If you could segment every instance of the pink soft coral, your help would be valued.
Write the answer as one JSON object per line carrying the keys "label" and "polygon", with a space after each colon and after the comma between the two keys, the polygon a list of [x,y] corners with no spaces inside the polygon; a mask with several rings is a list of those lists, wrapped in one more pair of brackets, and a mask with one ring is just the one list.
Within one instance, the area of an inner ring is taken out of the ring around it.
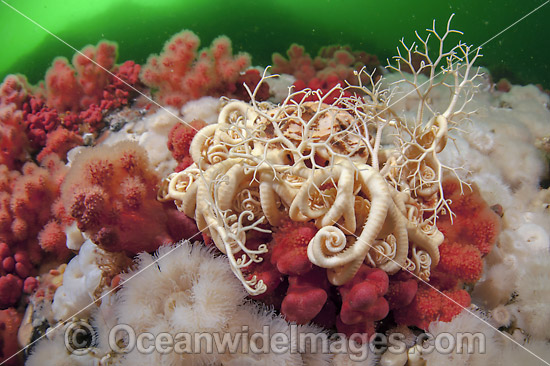
{"label": "pink soft coral", "polygon": [[5,165],[10,169],[19,168],[28,156],[29,142],[23,127],[23,116],[22,111],[18,110],[14,104],[4,105],[0,104],[0,164]]}
{"label": "pink soft coral", "polygon": [[46,72],[45,87],[45,93],[47,102],[49,106],[61,112],[69,111],[76,112],[87,109],[92,104],[99,104],[102,98],[104,88],[109,84],[110,76],[107,72],[113,68],[116,60],[116,44],[103,41],[96,46],[87,46],[79,53],[75,54],[72,61],[74,68],[70,66],[66,58],[59,58],[55,60],[51,68]]}
{"label": "pink soft coral", "polygon": [[452,201],[451,208],[456,215],[452,222],[448,216],[442,217],[437,224],[440,231],[444,234],[445,238],[448,242],[455,242],[476,247],[483,256],[490,252],[500,231],[500,218],[488,205],[482,198],[476,185],[472,185],[471,189],[466,188],[464,194],[461,194],[459,182],[455,179],[448,178],[443,181],[443,186],[445,198]]}
{"label": "pink soft coral", "polygon": [[30,93],[30,88],[25,78],[17,75],[8,75],[0,85],[0,164],[6,165],[10,169],[19,168],[26,159],[29,146],[29,142],[25,132],[23,121],[23,113],[20,109]]}
{"label": "pink soft coral", "polygon": [[45,146],[37,156],[37,160],[40,162],[47,156],[51,154],[56,154],[60,159],[65,160],[68,151],[74,147],[78,146],[83,144],[83,140],[81,136],[76,133],[60,127],[47,135],[46,140]]}
{"label": "pink soft coral", "polygon": [[53,131],[60,125],[71,131],[90,132],[97,132],[102,126],[103,115],[108,111],[126,105],[142,86],[139,82],[138,75],[142,67],[129,60],[121,65],[115,65],[117,45],[103,40],[96,46],[87,46],[73,57],[71,66],[65,58],[59,58],[54,61],[52,66],[46,73],[45,83],[41,85],[35,96],[45,101],[46,106],[33,112],[38,114],[38,121],[42,121],[44,114],[48,111],[45,107],[53,109],[59,116],[56,125],[51,125],[49,129]]}
{"label": "pink soft coral", "polygon": [[[349,83],[354,85],[358,82],[356,72],[366,67],[369,72],[375,69],[379,64],[377,57],[363,52],[352,51],[350,47],[346,46],[333,46],[323,47],[313,60],[303,47],[293,43],[287,52],[288,59],[276,52],[273,56],[273,72],[289,74],[293,75],[296,79],[294,86],[296,92],[307,88],[320,91],[321,95],[325,95],[325,102],[331,104],[341,95],[339,91],[326,95],[334,87],[338,84],[344,87]],[[301,95],[297,95],[293,98],[298,102],[305,101],[313,101],[318,100],[318,96],[312,95],[305,98]],[[345,92],[343,96],[347,97],[351,96],[351,93]]]}
{"label": "pink soft coral", "polygon": [[[29,286],[28,278],[36,272],[36,268],[44,259],[58,261],[67,259],[69,252],[65,245],[64,234],[61,227],[53,222],[55,218],[51,208],[59,196],[60,186],[65,174],[66,169],[63,163],[55,156],[45,157],[41,167],[31,162],[26,163],[21,171],[11,171],[5,166],[0,166],[1,177],[0,185],[0,304],[2,308],[15,305],[21,297],[24,282]],[[39,245],[39,241],[44,244],[45,249],[53,253],[49,258]]]}
{"label": "pink soft coral", "polygon": [[192,31],[183,31],[174,35],[165,45],[163,51],[160,55],[154,55],[149,58],[141,74],[141,79],[147,86],[157,89],[155,97],[160,103],[180,107],[190,100],[197,99],[206,95],[216,96],[228,94],[226,90],[231,89],[235,90],[235,84],[241,72],[245,70],[250,64],[250,57],[246,54],[233,55],[230,40],[224,36],[215,39],[210,48],[197,53],[200,41]]}
{"label": "pink soft coral", "polygon": [[176,217],[167,215],[162,204],[156,200],[159,179],[149,164],[146,151],[135,142],[126,141],[110,147],[93,148],[82,152],[75,160],[62,187],[62,198],[67,213],[75,219],[79,228],[88,234],[95,243],[110,251],[124,251],[131,255],[143,251],[153,252],[161,245],[182,239],[171,237],[168,220]]}
{"label": "pink soft coral", "polygon": [[64,226],[57,221],[53,220],[44,226],[38,237],[38,241],[40,246],[44,251],[49,252],[55,253],[56,257],[61,260],[69,259],[70,252],[66,245],[67,238],[64,230]]}
{"label": "pink soft coral", "polygon": [[460,188],[460,182],[453,178],[446,178],[443,182],[445,197],[451,201],[451,209],[456,216],[452,220],[448,215],[438,219],[437,225],[439,229],[445,236],[444,242],[439,246],[440,258],[438,266],[432,270],[430,284],[419,283],[418,290],[412,302],[408,305],[394,312],[394,318],[398,323],[406,325],[414,325],[426,330],[430,323],[437,320],[447,322],[462,311],[463,307],[469,306],[470,298],[469,293],[462,289],[464,283],[473,283],[479,280],[483,269],[483,256],[489,252],[494,244],[500,230],[500,217],[484,202],[475,184],[471,189],[467,188],[463,194]]}
{"label": "pink soft coral", "polygon": [[483,269],[483,263],[480,251],[474,246],[453,242],[454,243],[445,242],[439,247],[440,255],[440,261],[437,267],[436,275],[441,273],[463,282],[470,283],[474,283],[480,279]]}
{"label": "pink soft coral", "polygon": [[448,215],[439,219],[437,223],[438,228],[445,235],[445,240],[439,248],[441,260],[433,273],[434,280],[443,288],[447,289],[464,282],[471,283],[478,281],[484,268],[482,259],[492,248],[500,231],[500,218],[488,205],[480,195],[478,188],[474,185],[462,194],[459,183],[456,179],[446,178],[443,182],[445,197],[452,201],[451,208],[455,215],[452,221]]}
{"label": "pink soft coral", "polygon": [[51,206],[59,194],[60,185],[66,171],[65,165],[53,156],[49,159],[45,159],[41,168],[35,164],[30,162],[25,165],[22,170],[22,175],[16,178],[7,192],[10,196],[9,207],[9,215],[11,219],[9,231],[0,232],[0,236],[9,241],[21,241],[35,238],[38,233],[42,228],[51,218]]}

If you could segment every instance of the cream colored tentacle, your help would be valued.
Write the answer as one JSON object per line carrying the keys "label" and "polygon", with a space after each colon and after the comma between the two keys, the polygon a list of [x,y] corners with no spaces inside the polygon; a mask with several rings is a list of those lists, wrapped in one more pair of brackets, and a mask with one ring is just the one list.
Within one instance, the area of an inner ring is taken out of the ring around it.
{"label": "cream colored tentacle", "polygon": [[298,192],[298,189],[291,187],[288,183],[281,179],[276,179],[273,183],[273,189],[285,204],[290,207]]}
{"label": "cream colored tentacle", "polygon": [[340,286],[344,284],[353,278],[359,269],[365,259],[358,258],[353,261],[345,265],[333,268],[329,268],[327,271],[327,277],[330,283],[336,286]]}
{"label": "cream colored tentacle", "polygon": [[176,203],[178,210],[182,211],[188,216],[193,218],[195,213],[196,204],[197,178],[199,176],[200,172],[195,164],[182,171],[177,173],[173,173],[169,178],[168,193],[165,198],[169,199],[173,199]]}
{"label": "cream colored tentacle", "polygon": [[346,166],[335,166],[332,171],[336,171],[336,176],[339,176],[337,194],[334,202],[332,206],[320,221],[320,227],[328,226],[335,224],[344,215],[344,228],[353,234],[356,229],[356,224],[354,208],[353,204],[349,203],[354,201],[354,196],[353,191],[355,183],[355,177],[356,169],[354,165],[341,162],[342,165],[348,165]]}
{"label": "cream colored tentacle", "polygon": [[201,166],[202,156],[202,150],[204,147],[205,143],[208,138],[213,136],[217,129],[217,125],[208,125],[198,131],[191,143],[189,151],[192,158],[194,162]]}
{"label": "cream colored tentacle", "polygon": [[326,249],[320,236],[321,229],[310,242],[308,246],[308,257],[312,263],[324,268],[333,268],[345,265],[354,262],[359,259],[363,261],[382,227],[387,215],[391,197],[384,179],[371,167],[364,165],[360,169],[360,181],[364,189],[370,193],[371,199],[371,207],[367,221],[364,225],[361,233],[357,240],[353,245],[334,255],[326,255]]}
{"label": "cream colored tentacle", "polygon": [[[398,272],[405,264],[408,253],[408,237],[404,218],[400,213],[396,205],[392,201],[388,208],[388,218],[393,224],[394,229],[393,234],[396,239],[396,253],[394,258],[385,263],[380,265],[378,268],[388,273],[392,274]],[[331,284],[339,286],[344,284],[353,278],[365,260],[366,252],[364,257],[359,257],[355,260],[347,264],[333,268],[329,268],[327,271],[327,276]],[[361,240],[360,236],[354,245]]]}
{"label": "cream colored tentacle", "polygon": [[218,116],[218,128],[223,130],[223,126],[230,126],[230,115],[235,112],[237,112],[244,118],[248,121],[254,121],[258,114],[251,108],[249,104],[241,101],[233,101],[226,105],[220,112]]}
{"label": "cream colored tentacle", "polygon": [[214,181],[216,176],[223,174],[232,166],[233,162],[231,161],[224,161],[208,169],[204,172],[204,176],[197,180],[197,201],[195,213],[195,218],[198,229],[202,232],[208,229],[217,248],[225,254],[225,248],[224,244],[217,234],[221,230],[223,230],[212,215],[210,206],[214,198],[212,195],[210,184]]}
{"label": "cream colored tentacle", "polygon": [[396,239],[396,253],[393,259],[379,266],[379,268],[390,274],[396,273],[405,265],[408,253],[409,245],[409,241],[406,223],[405,217],[400,212],[393,201],[389,206],[388,218],[389,218],[393,225],[393,229],[392,233]]}
{"label": "cream colored tentacle", "polygon": [[300,214],[310,219],[315,219],[320,217],[328,211],[329,207],[327,206],[321,209],[315,210],[311,208],[309,204],[310,200],[310,194],[312,187],[319,187],[327,178],[329,175],[327,170],[315,170],[302,185],[291,205],[289,209],[289,215],[292,220],[296,221],[300,221]]}
{"label": "cream colored tentacle", "polygon": [[239,163],[236,163],[236,160],[232,159],[234,164],[225,174],[224,181],[221,182],[217,192],[216,191],[217,196],[218,204],[220,210],[224,211],[232,208],[234,198],[238,191],[241,187],[241,182],[246,179],[246,175],[243,164]]}
{"label": "cream colored tentacle", "polygon": [[277,206],[277,198],[276,193],[273,186],[274,184],[274,175],[272,171],[267,169],[261,171],[259,176],[260,178],[259,193],[260,191],[260,200],[263,212],[267,219],[270,224],[274,226],[280,224],[283,214]]}
{"label": "cream colored tentacle", "polygon": [[435,268],[435,267],[439,262],[440,257],[438,247],[443,242],[444,238],[443,234],[436,228],[433,228],[433,230],[427,231],[422,230],[421,225],[407,220],[406,224],[409,240],[415,245],[419,248],[423,249],[430,255],[431,259],[431,268]]}

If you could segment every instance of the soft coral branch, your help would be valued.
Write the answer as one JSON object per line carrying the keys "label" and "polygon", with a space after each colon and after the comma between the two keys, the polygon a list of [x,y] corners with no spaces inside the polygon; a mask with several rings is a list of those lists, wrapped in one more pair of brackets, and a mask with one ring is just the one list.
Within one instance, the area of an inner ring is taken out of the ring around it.
{"label": "soft coral branch", "polygon": [[210,48],[197,52],[200,42],[197,36],[192,31],[182,31],[171,38],[165,45],[163,51],[160,55],[154,55],[149,58],[141,74],[141,79],[147,86],[157,89],[155,97],[160,103],[180,107],[190,100],[194,100],[206,95],[228,95],[227,91],[235,88],[235,83],[239,77],[240,73],[250,66],[250,57],[244,53],[233,55],[230,40],[224,36],[215,39]]}

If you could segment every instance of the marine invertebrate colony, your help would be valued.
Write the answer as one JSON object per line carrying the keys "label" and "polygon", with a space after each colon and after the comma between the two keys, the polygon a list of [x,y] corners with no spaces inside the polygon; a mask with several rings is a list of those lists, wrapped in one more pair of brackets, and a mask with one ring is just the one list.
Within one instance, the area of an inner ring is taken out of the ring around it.
{"label": "marine invertebrate colony", "polygon": [[239,73],[250,65],[250,55],[244,54],[232,55],[231,43],[228,37],[222,36],[213,41],[211,48],[203,50],[197,54],[197,50],[200,42],[197,36],[191,31],[183,31],[173,36],[166,44],[162,54],[158,56],[151,56],[143,69],[141,77],[144,83],[151,87],[158,88],[157,99],[164,104],[180,107],[186,102],[207,95],[225,94],[237,91],[236,81],[241,77]]}
{"label": "marine invertebrate colony", "polygon": [[[548,192],[537,187],[544,170],[536,159],[535,137],[550,135],[548,97],[533,87],[496,92],[474,66],[480,51],[461,42],[448,48],[453,31],[450,19],[442,33],[431,27],[424,39],[417,33],[417,45],[402,43],[389,73],[381,73],[375,57],[338,47],[325,48],[314,61],[298,46],[292,46],[288,61],[275,55],[276,66],[260,75],[247,54],[233,55],[228,37],[217,38],[208,49],[198,52],[198,37],[186,30],[169,39],[160,55],[151,57],[143,67],[130,61],[115,66],[116,45],[105,41],[85,48],[71,62],[57,58],[42,84],[30,86],[22,76],[9,76],[0,87],[0,303],[3,310],[2,352],[16,352],[15,334],[20,322],[19,346],[30,345],[29,365],[52,363],[139,365],[158,364],[349,364],[354,353],[310,352],[312,344],[298,350],[293,338],[286,353],[211,352],[119,354],[107,343],[109,327],[121,322],[153,335],[181,332],[240,336],[242,341],[254,342],[250,332],[291,333],[291,321],[299,324],[296,331],[321,334],[337,331],[342,339],[367,343],[374,331],[403,332],[408,352],[423,330],[464,331],[472,314],[502,328],[485,332],[502,348],[509,341],[504,332],[521,341],[522,331],[539,340],[548,339],[546,306],[548,250]],[[97,333],[84,357],[66,351],[59,330],[83,320]],[[527,127],[515,149],[527,151],[527,165],[512,171],[509,162],[495,161],[512,141],[522,122]],[[476,108],[489,100],[497,124],[485,126]],[[407,356],[384,353],[380,364],[406,362]],[[466,164],[449,151],[451,138],[466,156]],[[411,364],[423,357],[430,366],[441,359],[422,353]],[[474,133],[463,135],[464,119],[472,122]],[[47,338],[33,348],[32,340],[43,333]],[[269,75],[275,68],[288,75]],[[539,111],[534,118],[526,108]],[[374,353],[366,363],[377,362]],[[454,167],[464,164],[471,172]]]}
{"label": "marine invertebrate colony", "polygon": [[[407,54],[396,56],[397,65],[391,67],[400,72],[405,65],[414,70],[412,78],[402,80],[413,86],[420,99],[417,116],[412,122],[401,119],[391,108],[391,95],[364,70],[358,73],[358,85],[344,87],[337,85],[328,93],[307,89],[292,93],[279,105],[256,102],[255,91],[249,91],[252,102],[229,101],[219,114],[218,123],[201,129],[191,143],[190,153],[194,163],[186,169],[169,176],[161,195],[164,200],[175,200],[179,209],[195,219],[200,230],[207,232],[220,251],[228,255],[233,271],[252,295],[259,295],[267,290],[261,279],[244,276],[243,269],[262,260],[262,255],[270,250],[266,242],[251,248],[245,243],[257,233],[268,232],[286,220],[313,223],[318,230],[307,246],[308,259],[315,265],[327,269],[328,280],[338,287],[351,280],[364,262],[392,274],[405,267],[426,281],[439,260],[439,249],[444,237],[434,224],[442,210],[451,211],[441,184],[445,167],[436,156],[446,145],[448,131],[463,118],[463,109],[471,97],[471,86],[478,74],[472,66],[479,54],[479,49],[472,55],[470,46],[460,43],[449,51],[443,51],[445,37],[453,31],[448,22],[445,35],[440,36],[434,28],[428,31],[439,41],[439,56],[430,60],[428,40],[420,38],[423,48],[405,48]],[[442,112],[433,111],[427,101],[430,91],[438,85],[447,85],[452,94]],[[381,145],[390,128],[398,137],[395,147]],[[427,60],[415,71],[409,57],[414,53],[421,55]],[[423,72],[430,73],[429,86],[420,85],[416,77]],[[441,80],[434,75],[440,68],[444,71]],[[314,96],[317,100],[305,102],[302,97]],[[328,102],[326,97],[336,94],[340,96]]]}

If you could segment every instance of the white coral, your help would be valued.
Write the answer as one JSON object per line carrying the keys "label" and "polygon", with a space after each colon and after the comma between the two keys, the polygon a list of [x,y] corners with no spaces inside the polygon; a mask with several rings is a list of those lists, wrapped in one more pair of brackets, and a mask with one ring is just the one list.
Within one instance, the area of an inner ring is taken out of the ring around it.
{"label": "white coral", "polygon": [[97,360],[89,354],[81,355],[71,354],[66,348],[63,332],[58,332],[50,338],[45,338],[38,342],[33,348],[28,359],[26,360],[25,365],[28,366],[41,366],[45,365],[50,366],[87,366],[94,365]]}
{"label": "white coral", "polygon": [[219,98],[206,96],[195,100],[189,101],[183,106],[181,110],[182,118],[185,121],[192,121],[196,119],[200,119],[209,124],[216,123],[219,112],[222,106]]}
{"label": "white coral", "polygon": [[94,244],[90,240],[86,240],[82,245],[78,255],[71,259],[63,275],[63,285],[59,287],[55,293],[52,306],[55,319],[60,320],[67,320],[75,316],[85,318],[89,316],[95,308],[94,302],[100,297],[103,291],[101,290],[102,280],[104,273],[103,262],[111,262],[110,258],[111,254],[103,250]]}
{"label": "white coral", "polygon": [[514,302],[509,307],[516,319],[517,326],[525,331],[536,339],[550,339],[550,305],[548,300],[550,299],[550,275],[547,270],[550,266],[550,254],[546,251],[537,253],[530,258],[529,265],[522,268],[518,277],[516,291],[518,295]]}
{"label": "white coral", "polygon": [[231,317],[234,310],[244,299],[245,293],[233,276],[224,257],[213,258],[206,247],[183,242],[174,247],[166,246],[160,248],[155,256],[143,253],[138,256],[139,264],[136,270],[124,275],[125,284],[119,294],[117,313],[120,322],[134,326],[136,331],[144,331],[150,329],[163,319],[167,321],[171,329],[181,329],[189,332],[214,331],[221,329]]}
{"label": "white coral", "polygon": [[[213,253],[199,243],[191,244],[185,240],[174,246],[161,247],[155,256],[144,253],[139,255],[139,264],[137,268],[124,276],[125,281],[119,294],[115,309],[119,323],[129,325],[138,333],[149,332],[155,335],[165,332],[174,335],[182,332],[193,335],[207,333],[222,340],[232,336],[238,345],[235,350],[214,348],[212,353],[206,353],[207,348],[195,349],[193,344],[189,353],[170,352],[166,354],[156,352],[141,354],[135,349],[119,358],[120,365],[170,365],[175,366],[192,364],[196,366],[217,364],[230,365],[327,365],[330,355],[324,354],[312,354],[311,349],[307,347],[303,350],[297,349],[295,344],[289,344],[288,351],[280,353],[274,352],[262,343],[262,338],[252,337],[255,333],[262,334],[266,328],[269,336],[278,333],[290,335],[290,324],[272,311],[244,301],[246,294],[239,282],[232,274],[225,257],[220,256],[214,257]],[[243,345],[252,344],[256,338],[255,348],[262,351],[253,354],[242,350]],[[321,329],[317,327],[307,326],[298,331],[320,333]]]}

